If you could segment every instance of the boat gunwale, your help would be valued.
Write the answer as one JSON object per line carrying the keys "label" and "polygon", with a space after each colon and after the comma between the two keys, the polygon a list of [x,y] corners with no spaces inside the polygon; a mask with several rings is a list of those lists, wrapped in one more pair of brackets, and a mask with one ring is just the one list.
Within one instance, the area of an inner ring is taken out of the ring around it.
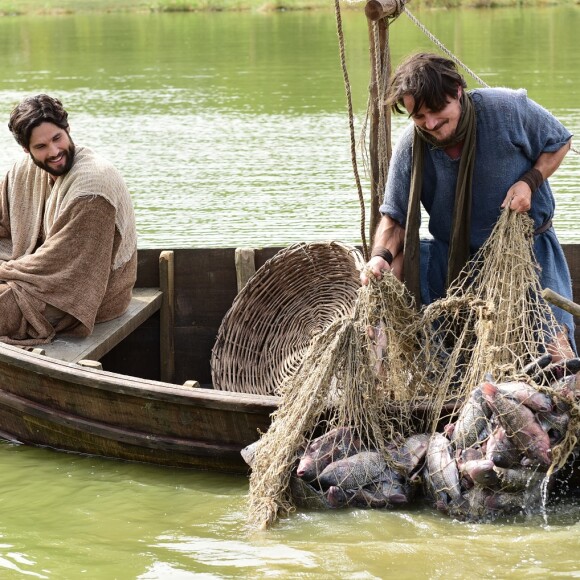
{"label": "boat gunwale", "polygon": [[25,371],[55,379],[117,394],[135,396],[148,399],[166,401],[186,405],[248,413],[261,414],[274,411],[280,403],[280,398],[276,396],[222,391],[210,388],[192,387],[180,385],[84,367],[40,354],[24,350],[12,345],[0,343],[0,365],[13,366]]}

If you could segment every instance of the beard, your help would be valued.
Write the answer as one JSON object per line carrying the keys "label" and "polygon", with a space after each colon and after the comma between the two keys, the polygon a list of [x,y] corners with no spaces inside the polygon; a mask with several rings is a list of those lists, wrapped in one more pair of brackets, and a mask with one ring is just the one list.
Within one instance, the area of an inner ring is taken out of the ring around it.
{"label": "beard", "polygon": [[48,163],[44,163],[35,158],[31,152],[30,156],[35,165],[55,177],[58,177],[64,175],[69,172],[74,162],[75,148],[73,141],[69,138],[70,144],[68,149],[63,150],[62,153],[65,157],[65,162],[64,166],[58,169],[51,167]]}

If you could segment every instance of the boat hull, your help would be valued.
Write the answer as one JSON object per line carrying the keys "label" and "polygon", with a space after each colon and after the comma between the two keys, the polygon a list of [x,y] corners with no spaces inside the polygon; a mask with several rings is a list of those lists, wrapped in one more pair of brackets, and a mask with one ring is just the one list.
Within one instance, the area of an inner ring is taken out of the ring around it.
{"label": "boat hull", "polygon": [[171,466],[244,473],[248,470],[239,453],[244,446],[256,440],[267,428],[278,401],[276,397],[231,393],[181,386],[80,367],[6,345],[0,345],[0,435],[9,440],[68,451]]}
{"label": "boat hull", "polygon": [[[211,388],[210,358],[220,324],[237,294],[235,248],[175,249],[175,319],[173,333],[175,340],[175,373],[172,383],[160,382],[160,318],[157,312],[100,360],[105,370],[90,369],[0,343],[0,437],[17,442],[67,451],[162,465],[239,473],[248,473],[239,451],[267,430],[279,402],[278,397],[215,390]],[[139,250],[138,287],[154,287],[159,285],[159,250]],[[580,295],[580,245],[565,245],[564,249],[574,282],[574,294],[577,302]],[[255,264],[257,269],[277,252],[279,248],[256,249]],[[209,388],[190,388],[182,384],[192,379]],[[418,425],[423,421],[424,410],[416,409]],[[577,326],[576,341],[580,345],[580,334]]]}

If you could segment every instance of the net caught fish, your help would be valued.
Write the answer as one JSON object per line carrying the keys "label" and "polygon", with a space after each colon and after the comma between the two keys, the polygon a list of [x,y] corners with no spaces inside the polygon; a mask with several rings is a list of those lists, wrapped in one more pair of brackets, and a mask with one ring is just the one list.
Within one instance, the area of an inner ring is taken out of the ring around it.
{"label": "net caught fish", "polygon": [[516,402],[502,394],[496,386],[491,383],[485,383],[482,388],[485,399],[494,412],[495,419],[505,430],[507,435],[521,453],[525,455],[532,463],[548,468],[551,464],[549,436],[540,425],[532,411],[524,405]]}
{"label": "net caught fish", "polygon": [[379,452],[373,451],[363,451],[357,454],[332,462],[322,471],[318,477],[318,482],[323,489],[327,489],[331,486],[336,486],[346,489],[353,489],[362,488],[378,479],[386,466],[385,460]]}
{"label": "net caught fish", "polygon": [[360,440],[349,427],[338,427],[333,429],[313,440],[308,444],[298,465],[296,472],[297,476],[309,482],[313,482],[323,471],[328,465],[335,461],[349,456],[359,452],[361,447]]}

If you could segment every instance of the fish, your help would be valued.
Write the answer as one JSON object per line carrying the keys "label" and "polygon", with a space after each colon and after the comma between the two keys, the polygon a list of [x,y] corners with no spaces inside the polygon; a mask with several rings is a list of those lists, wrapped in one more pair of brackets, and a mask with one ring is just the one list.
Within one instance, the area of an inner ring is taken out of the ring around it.
{"label": "fish", "polygon": [[541,471],[521,467],[516,469],[511,469],[501,468],[496,466],[494,470],[497,475],[497,488],[502,491],[515,492],[534,489],[541,486],[543,481],[546,477],[546,473]]}
{"label": "fish", "polygon": [[331,430],[310,442],[306,447],[296,469],[296,475],[308,482],[313,482],[327,466],[334,461],[354,454],[360,451],[361,444],[360,440],[349,427],[338,427]]}
{"label": "fish", "polygon": [[468,475],[463,473],[463,466],[466,462],[484,459],[483,447],[475,446],[464,449],[457,449],[455,453],[456,462],[460,475],[460,486],[462,490],[468,490],[474,486],[474,482]]}
{"label": "fish", "polygon": [[454,458],[451,454],[451,447],[450,442],[442,433],[435,433],[430,437],[429,447],[427,451],[426,462],[425,481],[430,495],[433,499],[437,508],[443,511],[447,510],[450,502],[459,502],[462,500],[457,466]]}
{"label": "fish", "polygon": [[471,447],[461,450],[457,450],[456,453],[457,461],[458,465],[463,462],[464,463],[468,461],[484,459],[485,457],[482,447],[474,446],[476,447]]}
{"label": "fish", "polygon": [[450,439],[455,448],[462,449],[468,448],[480,442],[487,437],[489,426],[489,418],[491,414],[488,409],[483,407],[483,394],[479,387],[472,391],[471,395],[465,402],[462,407],[452,433]]}
{"label": "fish", "polygon": [[328,495],[321,491],[316,489],[301,478],[291,475],[289,483],[289,488],[292,499],[294,503],[297,507],[308,509],[329,509],[331,505],[328,498]]}
{"label": "fish", "polygon": [[[252,467],[254,462],[257,451],[262,440],[259,439],[243,448],[240,452],[242,457],[248,466]],[[303,448],[300,448],[298,454],[299,458],[303,452]]]}
{"label": "fish", "polygon": [[538,422],[533,412],[527,407],[501,394],[497,387],[491,383],[485,383],[482,387],[485,399],[494,412],[494,419],[504,428],[507,435],[517,448],[521,452],[532,462],[547,468],[551,463],[550,454],[551,450],[549,437]]}
{"label": "fish", "polygon": [[461,473],[466,476],[475,484],[485,487],[492,487],[498,482],[498,476],[494,469],[495,466],[492,460],[486,459],[479,459],[475,460],[469,460],[459,466]]}
{"label": "fish", "polygon": [[393,445],[389,446],[388,451],[394,463],[401,467],[407,477],[411,478],[420,471],[428,449],[430,436],[426,434],[415,434],[407,437],[401,445]]}
{"label": "fish", "polygon": [[367,508],[393,508],[408,504],[411,496],[411,489],[405,477],[394,470],[387,466],[383,471],[376,482],[373,482],[363,487],[354,489],[345,489],[339,486],[330,486],[327,492],[328,496],[328,500],[332,507],[341,507],[345,506]]}
{"label": "fish", "polygon": [[537,418],[541,426],[548,434],[552,446],[557,444],[565,438],[570,420],[570,414],[565,411],[563,412],[537,413]]}
{"label": "fish", "polygon": [[383,457],[379,452],[371,451],[363,451],[357,454],[337,460],[329,464],[320,474],[317,481],[324,490],[332,486],[336,486],[350,490],[364,487],[370,483],[377,480],[387,465]]}
{"label": "fish", "polygon": [[501,383],[496,385],[500,393],[509,397],[525,405],[535,412],[550,412],[552,409],[552,399],[546,394],[538,391],[526,383],[514,381],[512,382]]}
{"label": "fish", "polygon": [[370,484],[369,488],[376,486],[386,498],[389,506],[398,506],[407,504],[411,500],[414,488],[410,485],[409,480],[406,476],[402,475],[390,467],[386,466],[379,478],[376,484]]}
{"label": "fish", "polygon": [[498,425],[492,432],[487,440],[485,457],[493,462],[496,466],[504,468],[509,468],[520,465],[521,459],[521,453],[507,436],[505,429]]}
{"label": "fish", "polygon": [[245,462],[251,467],[253,463],[258,446],[259,446],[260,440],[257,440],[243,448],[240,453]]}
{"label": "fish", "polygon": [[365,488],[360,488],[356,490],[345,490],[338,486],[331,486],[327,491],[329,504],[334,508],[344,507],[369,508],[383,508],[387,506],[387,499],[379,490],[372,491]]}

